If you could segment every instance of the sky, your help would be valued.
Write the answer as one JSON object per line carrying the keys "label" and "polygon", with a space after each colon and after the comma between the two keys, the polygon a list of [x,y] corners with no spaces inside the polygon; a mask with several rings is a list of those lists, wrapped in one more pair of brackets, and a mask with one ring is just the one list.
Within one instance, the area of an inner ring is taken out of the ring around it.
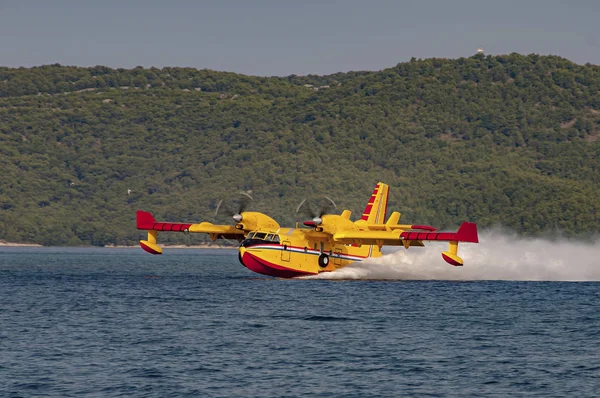
{"label": "sky", "polygon": [[472,56],[481,46],[487,54],[530,53],[559,55],[577,63],[600,64],[600,1],[592,0],[395,0],[244,0],[4,0],[0,0],[0,66],[27,67],[56,63],[80,66],[103,65],[122,68],[181,66],[267,76],[326,74],[356,70],[380,70],[414,58],[455,58]]}

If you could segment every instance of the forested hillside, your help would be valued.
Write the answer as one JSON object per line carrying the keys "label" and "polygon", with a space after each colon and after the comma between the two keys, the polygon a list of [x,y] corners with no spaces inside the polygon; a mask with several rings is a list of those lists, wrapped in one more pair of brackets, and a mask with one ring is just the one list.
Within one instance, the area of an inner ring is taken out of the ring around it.
{"label": "forested hillside", "polygon": [[[304,197],[328,194],[342,207],[361,212],[377,180],[391,184],[390,209],[402,211],[402,221],[452,228],[464,220],[476,221],[482,228],[500,225],[524,234],[560,233],[585,236],[600,230],[600,66],[578,65],[560,57],[512,54],[497,56],[477,55],[469,58],[412,60],[378,72],[355,72],[321,76],[257,77],[188,68],[113,69],[105,67],[82,68],[53,65],[31,68],[0,68],[0,236],[2,240],[61,245],[131,244],[144,235],[135,229],[135,210],[150,209],[159,219],[174,221],[215,221],[214,210],[218,201],[242,190],[253,190],[252,210],[266,211],[283,224],[296,221],[295,208]],[[198,242],[203,238],[176,234],[161,234],[161,242]]]}

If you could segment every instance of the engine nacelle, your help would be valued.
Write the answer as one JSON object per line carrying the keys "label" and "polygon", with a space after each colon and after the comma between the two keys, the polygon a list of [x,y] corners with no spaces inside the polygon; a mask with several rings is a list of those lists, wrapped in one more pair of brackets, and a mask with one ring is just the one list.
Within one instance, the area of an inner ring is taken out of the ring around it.
{"label": "engine nacelle", "polygon": [[241,220],[234,226],[238,229],[242,229],[248,231],[261,230],[265,230],[276,231],[280,229],[280,225],[276,221],[270,217],[262,213],[258,212],[241,212]]}
{"label": "engine nacelle", "polygon": [[324,215],[320,218],[322,219],[320,224],[315,224],[318,226],[314,229],[318,232],[324,232],[333,235],[339,230],[345,230],[343,231],[352,230],[358,230],[358,227],[353,222],[346,218],[342,216],[338,215]]}

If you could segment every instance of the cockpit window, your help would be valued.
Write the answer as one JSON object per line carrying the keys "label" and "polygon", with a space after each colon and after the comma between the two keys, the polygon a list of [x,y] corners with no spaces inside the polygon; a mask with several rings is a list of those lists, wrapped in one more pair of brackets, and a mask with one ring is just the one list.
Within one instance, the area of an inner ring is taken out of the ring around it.
{"label": "cockpit window", "polygon": [[268,234],[265,239],[267,241],[275,243],[279,243],[279,236],[275,234]]}
{"label": "cockpit window", "polygon": [[250,239],[261,240],[268,242],[276,243],[278,244],[280,243],[280,239],[278,235],[276,234],[271,233],[255,232],[251,232],[247,235],[246,239]]}

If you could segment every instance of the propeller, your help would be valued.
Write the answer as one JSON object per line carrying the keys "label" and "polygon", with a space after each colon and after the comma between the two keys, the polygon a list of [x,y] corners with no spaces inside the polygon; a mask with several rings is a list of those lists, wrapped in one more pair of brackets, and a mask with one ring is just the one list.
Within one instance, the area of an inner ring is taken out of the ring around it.
{"label": "propeller", "polygon": [[299,205],[296,210],[296,212],[302,214],[312,220],[304,222],[305,225],[311,226],[315,226],[319,225],[323,222],[322,217],[324,214],[328,214],[329,212],[337,207],[334,201],[326,196],[320,199],[312,200],[304,199]]}
{"label": "propeller", "polygon": [[242,214],[246,209],[250,203],[253,199],[248,192],[240,192],[238,196],[224,200],[223,199],[218,202],[215,212],[215,216],[224,215],[233,218],[234,221],[238,223],[242,221]]}

